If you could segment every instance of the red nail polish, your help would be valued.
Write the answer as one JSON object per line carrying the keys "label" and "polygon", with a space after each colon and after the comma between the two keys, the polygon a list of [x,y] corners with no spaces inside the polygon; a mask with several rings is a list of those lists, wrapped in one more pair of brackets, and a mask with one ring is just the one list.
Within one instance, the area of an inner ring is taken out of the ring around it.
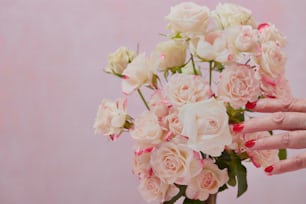
{"label": "red nail polish", "polygon": [[252,110],[250,109],[254,109],[256,107],[257,101],[253,101],[255,102],[249,102],[246,104],[246,108]]}
{"label": "red nail polish", "polygon": [[246,142],[245,143],[244,145],[248,148],[250,148],[254,146],[256,142],[257,141],[253,139],[251,140],[250,140]]}
{"label": "red nail polish", "polygon": [[265,168],[264,171],[269,174],[270,173],[273,171],[273,166],[269,166]]}
{"label": "red nail polish", "polygon": [[233,131],[236,132],[241,132],[243,130],[244,126],[244,124],[242,123],[238,123],[240,124],[234,124],[233,127]]}

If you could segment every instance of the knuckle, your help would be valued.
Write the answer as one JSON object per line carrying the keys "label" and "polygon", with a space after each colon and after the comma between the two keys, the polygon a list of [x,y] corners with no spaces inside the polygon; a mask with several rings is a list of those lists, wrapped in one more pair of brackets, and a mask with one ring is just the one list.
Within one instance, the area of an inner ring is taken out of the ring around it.
{"label": "knuckle", "polygon": [[272,120],[277,123],[282,123],[284,120],[286,116],[285,113],[281,112],[275,112],[277,113],[273,113],[272,116]]}

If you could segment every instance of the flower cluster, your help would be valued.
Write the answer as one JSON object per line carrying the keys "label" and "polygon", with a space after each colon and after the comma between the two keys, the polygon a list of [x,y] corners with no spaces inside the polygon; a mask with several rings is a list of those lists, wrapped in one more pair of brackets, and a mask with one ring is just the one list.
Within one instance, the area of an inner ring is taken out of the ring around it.
{"label": "flower cluster", "polygon": [[[194,3],[189,2],[179,4],[173,7],[167,17],[169,32],[166,36],[166,40],[159,43],[149,55],[142,53],[136,53],[123,46],[109,56],[106,72],[121,78],[123,97],[114,101],[104,99],[99,108],[94,126],[96,133],[103,134],[112,140],[119,137],[124,131],[128,131],[135,142],[132,166],[133,173],[138,177],[140,182],[139,189],[141,194],[146,201],[153,201],[173,203],[182,196],[186,197],[184,204],[191,200],[205,201],[212,195],[238,183],[238,197],[247,190],[246,170],[241,161],[251,160],[256,167],[266,167],[278,160],[278,150],[260,151],[250,151],[243,145],[246,140],[273,136],[268,132],[261,132],[249,134],[242,134],[234,130],[235,124],[245,121],[248,111],[248,106],[260,98],[266,97],[281,98],[290,95],[290,91],[288,83],[284,76],[286,57],[283,50],[286,44],[286,39],[272,23],[257,23],[248,9],[232,4],[220,4],[213,10]],[[134,92],[138,92],[146,107],[145,111],[135,118],[129,115],[127,111],[127,98]],[[152,94],[146,99],[141,91],[142,87],[151,88]]]}

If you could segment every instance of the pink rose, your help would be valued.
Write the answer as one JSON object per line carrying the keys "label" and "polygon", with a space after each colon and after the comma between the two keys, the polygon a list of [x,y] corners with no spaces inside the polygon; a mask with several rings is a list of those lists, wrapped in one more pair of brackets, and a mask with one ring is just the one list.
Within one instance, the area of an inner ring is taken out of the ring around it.
{"label": "pink rose", "polygon": [[172,134],[176,136],[177,135],[181,135],[182,133],[183,126],[181,121],[180,120],[178,114],[179,116],[179,111],[175,108],[171,108],[168,115],[165,118],[165,122],[167,125],[168,129]]}
{"label": "pink rose", "polygon": [[278,30],[274,24],[268,23],[263,23],[259,25],[258,28],[257,28],[260,34],[260,39],[261,43],[265,43],[269,41],[272,41],[276,42],[277,45],[281,47],[285,47],[287,42],[286,37]]}
{"label": "pink rose", "polygon": [[179,191],[179,189],[173,184],[169,184],[164,182],[158,177],[154,175],[151,176],[146,178],[141,179],[140,182],[139,187],[139,191],[144,199],[148,202],[156,201],[162,203],[169,200],[176,195]]}
{"label": "pink rose", "polygon": [[177,106],[181,106],[185,104],[190,103],[202,101],[207,99],[211,97],[211,90],[209,85],[207,81],[202,78],[203,77],[198,76],[183,74],[175,74],[169,78],[167,85],[166,83],[165,91],[164,95],[168,97],[170,103]]}
{"label": "pink rose", "polygon": [[174,183],[185,184],[194,176],[200,172],[201,168],[201,163],[194,155],[193,150],[189,148],[186,144],[185,138],[180,137],[176,137],[169,142],[164,142],[158,146],[156,148],[152,153],[151,160],[151,165],[153,169],[154,174],[155,174],[163,181],[169,184]]}
{"label": "pink rose", "polygon": [[163,132],[162,128],[159,123],[159,121],[157,117],[153,112],[149,111],[145,111],[139,116],[135,119],[134,124],[134,128],[130,130],[130,133],[133,139],[135,139],[141,148],[145,148],[147,147],[156,145],[160,143],[163,139]]}
{"label": "pink rose", "polygon": [[221,78],[217,87],[217,93],[219,98],[230,103],[234,108],[239,108],[244,106],[248,101],[253,102],[257,100],[260,95],[260,82],[255,76],[255,71],[246,65],[237,64],[226,67],[221,74]]}
{"label": "pink rose", "polygon": [[165,98],[164,97],[160,91],[158,90],[159,91],[155,91],[153,95],[151,97],[149,101],[149,106],[151,111],[155,113],[159,118],[166,116],[168,113],[168,105]]}
{"label": "pink rose", "polygon": [[228,116],[225,107],[223,103],[213,98],[200,102],[187,104],[180,108],[179,118],[183,124],[183,128],[182,135],[188,137],[188,146],[196,151],[201,151],[206,154],[213,156],[220,156],[225,146],[231,144],[232,138],[229,127],[228,122]]}
{"label": "pink rose", "polygon": [[128,116],[127,114],[127,110],[126,99],[118,99],[114,101],[109,100],[107,99],[103,99],[99,107],[94,125],[96,135],[97,134],[103,134],[109,136],[110,136],[111,139],[115,139],[117,137],[122,133],[124,129],[124,125],[126,121]]}
{"label": "pink rose", "polygon": [[191,37],[195,35],[203,34],[208,26],[209,22],[209,10],[207,7],[201,6],[191,2],[184,2],[172,7],[170,13],[166,18],[169,21],[168,28],[175,34],[179,33],[185,36]]}
{"label": "pink rose", "polygon": [[[260,166],[264,167],[264,168],[273,164],[279,161],[278,152],[279,151],[274,149],[272,150],[248,150],[247,148],[247,152],[253,163],[256,167],[260,167]],[[267,137],[271,137],[270,133],[266,131],[262,132],[258,132],[247,134],[245,136],[245,141],[246,141],[254,139],[256,140],[260,138]]]}
{"label": "pink rose", "polygon": [[150,172],[152,167],[151,167],[150,163],[151,153],[149,152],[144,152],[140,154],[135,153],[133,158],[132,161],[132,172],[136,175],[141,179],[147,177],[149,177],[151,173]]}
{"label": "pink rose", "polygon": [[268,41],[268,42],[262,44],[262,54],[259,61],[260,65],[260,71],[272,78],[277,78],[284,74],[285,70],[285,65],[287,58],[284,53],[281,47],[277,45],[277,43],[272,41]]}
{"label": "pink rose", "polygon": [[204,162],[204,166],[201,172],[189,182],[186,191],[186,196],[191,199],[194,199],[203,201],[207,199],[209,195],[210,194],[214,194],[218,192],[219,188],[225,184],[228,180],[229,179],[228,174],[226,169],[220,170],[217,165],[213,163],[211,159],[205,159]]}
{"label": "pink rose", "polygon": [[271,97],[275,98],[284,99],[293,98],[293,97],[289,83],[287,79],[283,76],[277,79],[272,79],[267,76],[263,75],[262,74],[262,78],[261,89],[262,89],[265,96],[267,97]]}

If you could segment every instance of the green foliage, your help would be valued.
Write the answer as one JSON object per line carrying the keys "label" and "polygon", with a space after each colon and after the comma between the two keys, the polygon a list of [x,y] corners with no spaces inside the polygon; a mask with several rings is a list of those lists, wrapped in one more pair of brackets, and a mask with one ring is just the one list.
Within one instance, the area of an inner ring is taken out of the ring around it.
{"label": "green foliage", "polygon": [[[216,158],[216,164],[220,167],[218,168],[222,169],[226,168],[228,172],[229,178],[228,185],[232,186],[236,186],[236,184],[238,184],[238,188],[237,197],[241,196],[244,192],[246,192],[248,186],[247,183],[247,171],[245,167],[242,163],[242,159],[232,151],[228,152],[224,151],[220,157]],[[222,187],[222,189],[224,190],[225,188],[226,187]]]}
{"label": "green foliage", "polygon": [[229,117],[229,123],[240,123],[244,121],[244,112],[245,110],[241,108],[237,109],[235,109],[228,103],[226,104],[227,112],[227,113]]}
{"label": "green foliage", "polygon": [[225,184],[219,188],[218,192],[221,192],[227,189],[228,189],[227,185]]}

